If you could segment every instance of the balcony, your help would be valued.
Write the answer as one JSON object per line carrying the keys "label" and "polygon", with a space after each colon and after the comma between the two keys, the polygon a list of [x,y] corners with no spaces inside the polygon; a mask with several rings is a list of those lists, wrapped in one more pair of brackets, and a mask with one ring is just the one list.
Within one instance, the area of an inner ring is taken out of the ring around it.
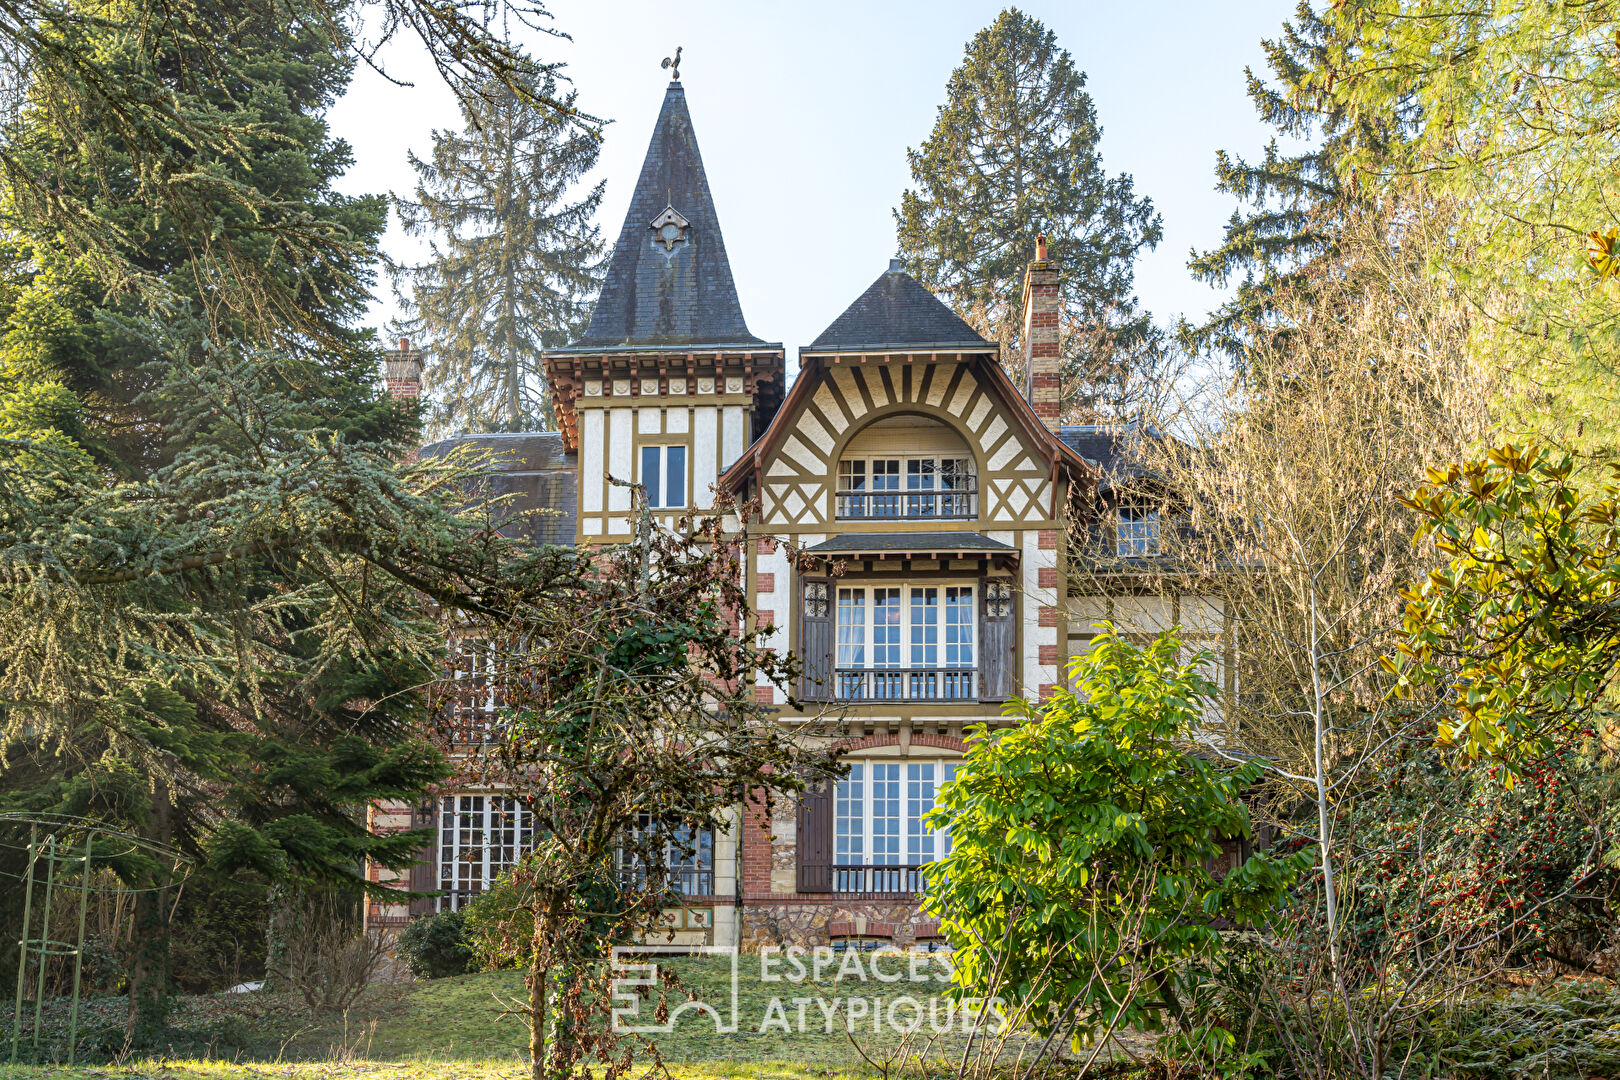
{"label": "balcony", "polygon": [[[714,896],[714,870],[710,867],[681,867],[668,870],[667,875],[669,902],[677,904],[686,899],[705,899]],[[483,893],[484,889],[453,889],[445,888],[433,900],[433,910],[442,911],[462,910]],[[641,888],[645,879],[640,875],[621,870],[622,884],[627,888]]]}
{"label": "balcony", "polygon": [[842,520],[883,521],[949,520],[973,519],[977,517],[977,490],[927,491],[894,491],[838,490],[836,494],[836,518]]}
{"label": "balcony", "polygon": [[977,668],[923,668],[913,669],[891,668],[840,668],[835,671],[834,687],[837,700],[862,702],[877,701],[958,701],[969,702],[977,700]]}
{"label": "balcony", "polygon": [[926,892],[926,875],[931,863],[904,865],[812,865],[803,867],[805,881],[812,891],[828,892],[850,898],[912,897]]}

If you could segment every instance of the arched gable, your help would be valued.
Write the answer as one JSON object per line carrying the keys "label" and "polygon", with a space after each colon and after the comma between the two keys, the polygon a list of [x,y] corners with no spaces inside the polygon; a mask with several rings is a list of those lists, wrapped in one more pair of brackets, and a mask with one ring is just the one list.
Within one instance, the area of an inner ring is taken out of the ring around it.
{"label": "arched gable", "polygon": [[1022,424],[994,377],[987,377],[980,360],[964,359],[938,362],[815,365],[799,376],[815,382],[797,390],[773,425],[776,433],[755,460],[765,525],[835,528],[833,494],[837,463],[853,437],[876,421],[902,414],[925,415],[957,432],[977,461],[980,488],[978,528],[1007,528],[1047,519],[1051,513],[1052,447],[1046,446]]}

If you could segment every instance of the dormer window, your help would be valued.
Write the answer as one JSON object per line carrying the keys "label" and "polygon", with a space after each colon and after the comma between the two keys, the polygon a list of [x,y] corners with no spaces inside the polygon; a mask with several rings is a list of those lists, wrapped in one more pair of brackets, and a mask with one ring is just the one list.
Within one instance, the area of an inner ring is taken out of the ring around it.
{"label": "dormer window", "polygon": [[1123,558],[1136,558],[1158,556],[1161,552],[1160,515],[1158,506],[1141,500],[1125,500],[1120,503],[1117,510],[1116,539],[1116,554]]}

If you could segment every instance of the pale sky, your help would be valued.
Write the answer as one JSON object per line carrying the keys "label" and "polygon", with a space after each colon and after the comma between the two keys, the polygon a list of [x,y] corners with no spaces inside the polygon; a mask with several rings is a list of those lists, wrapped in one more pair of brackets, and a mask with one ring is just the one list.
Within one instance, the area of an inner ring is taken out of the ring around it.
{"label": "pale sky", "polygon": [[[681,74],[747,323],[756,336],[794,348],[808,343],[884,270],[896,244],[892,212],[909,178],[905,151],[928,138],[948,80],[972,34],[992,22],[1004,4],[969,0],[788,3],[754,0],[553,0],[554,25],[574,40],[527,37],[536,56],[566,61],[584,110],[609,119],[599,169],[607,184],[600,225],[609,246],[616,239],[668,80],[659,60],[683,46]],[[1295,0],[1174,0],[1128,3],[1093,0],[1029,0],[1022,8],[1049,26],[1085,73],[1104,133],[1100,146],[1106,170],[1132,174],[1137,193],[1149,195],[1164,218],[1164,240],[1137,264],[1136,285],[1143,304],[1161,321],[1209,311],[1221,296],[1189,276],[1188,254],[1215,244],[1236,203],[1213,190],[1213,165],[1219,148],[1256,157],[1270,136],[1245,95],[1244,68],[1265,69],[1260,39],[1276,37]],[[391,75],[415,81],[404,89],[363,68],[330,117],[335,133],[351,142],[357,163],[341,185],[346,192],[409,192],[415,183],[405,153],[428,155],[432,129],[460,126],[454,101],[417,49],[400,45],[384,55]],[[395,220],[384,243],[392,256],[410,258],[415,250]],[[379,325],[396,310],[385,283],[373,316]]]}

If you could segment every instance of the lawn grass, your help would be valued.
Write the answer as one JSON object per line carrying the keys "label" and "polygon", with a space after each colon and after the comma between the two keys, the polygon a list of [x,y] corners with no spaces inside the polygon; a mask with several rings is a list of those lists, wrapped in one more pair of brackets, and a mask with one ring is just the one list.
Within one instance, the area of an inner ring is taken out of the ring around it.
{"label": "lawn grass", "polygon": [[[0,1066],[0,1080],[70,1080],[75,1077],[190,1080],[237,1080],[371,1077],[422,1080],[455,1077],[488,1080],[526,1075],[527,1028],[513,1011],[526,996],[521,972],[501,971],[419,982],[376,985],[346,1017],[313,1019],[292,997],[272,994],[208,995],[179,1001],[175,1023],[183,1036],[164,1061],[68,1070],[59,1066]],[[886,976],[903,975],[901,982],[881,982],[873,978],[869,957],[860,958],[861,978],[847,965],[793,981],[792,973],[761,972],[758,957],[738,957],[736,1031],[717,1031],[714,1018],[692,1009],[683,1010],[668,1032],[647,1035],[678,1080],[866,1080],[918,1056],[939,1067],[959,1059],[968,1037],[958,1014],[947,1033],[932,1032],[929,1019],[945,1027],[946,1005],[928,1000],[943,989],[924,957],[913,970],[902,956],[885,959]],[[678,978],[679,994],[669,996],[673,1006],[686,995],[711,1004],[730,1020],[732,960],[722,957],[659,959]],[[125,1008],[122,998],[85,1002],[81,1031],[107,1025]],[[913,1015],[922,1019],[921,1031],[909,1037],[871,1019],[874,998],[905,1026]],[[65,1029],[65,1003],[51,1003],[46,1016]],[[1015,1040],[1008,1044],[1008,1059],[1033,1050],[1032,1042]],[[652,1003],[644,1001],[639,1012],[651,1021]],[[897,1004],[900,997],[913,997],[919,1005]]]}

